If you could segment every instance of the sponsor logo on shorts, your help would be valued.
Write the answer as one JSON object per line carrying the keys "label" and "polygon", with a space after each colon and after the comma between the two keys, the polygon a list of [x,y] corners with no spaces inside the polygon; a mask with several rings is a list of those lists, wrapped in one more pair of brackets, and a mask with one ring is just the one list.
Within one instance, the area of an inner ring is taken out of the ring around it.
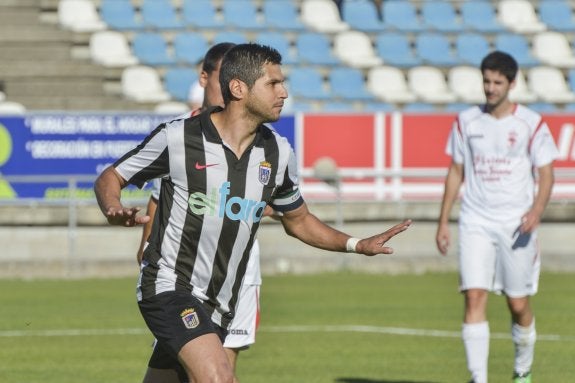
{"label": "sponsor logo on shorts", "polygon": [[200,323],[200,321],[198,315],[194,309],[190,308],[183,311],[182,311],[180,315],[184,324],[186,328],[191,329],[193,329],[197,327]]}
{"label": "sponsor logo on shorts", "polygon": [[232,335],[249,335],[249,331],[245,329],[232,329],[228,332]]}

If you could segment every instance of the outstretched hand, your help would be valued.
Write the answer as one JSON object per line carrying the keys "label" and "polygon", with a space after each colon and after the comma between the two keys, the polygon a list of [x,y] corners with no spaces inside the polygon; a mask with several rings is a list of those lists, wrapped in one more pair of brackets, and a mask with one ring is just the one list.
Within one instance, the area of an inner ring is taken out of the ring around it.
{"label": "outstretched hand", "polygon": [[393,248],[384,246],[385,243],[398,234],[408,229],[412,222],[409,218],[408,220],[396,225],[384,232],[359,241],[356,246],[356,252],[362,254],[369,256],[380,254],[393,254]]}
{"label": "outstretched hand", "polygon": [[150,217],[146,215],[138,216],[137,213],[142,209],[138,207],[134,207],[132,208],[110,208],[107,210],[105,215],[109,224],[114,225],[118,225],[128,227],[132,227],[138,225],[144,224],[150,221]]}

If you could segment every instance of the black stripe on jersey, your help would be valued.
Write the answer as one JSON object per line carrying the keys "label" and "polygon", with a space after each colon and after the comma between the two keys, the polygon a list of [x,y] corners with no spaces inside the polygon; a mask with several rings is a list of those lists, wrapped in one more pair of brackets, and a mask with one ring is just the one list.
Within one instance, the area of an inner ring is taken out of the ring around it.
{"label": "black stripe on jersey", "polygon": [[[204,127],[200,125],[200,118],[192,117],[184,121],[185,164],[189,193],[193,190],[206,190],[207,186],[207,172],[204,171],[200,172],[194,169],[195,163],[205,163],[205,155],[202,131]],[[203,224],[203,216],[187,213],[183,229],[196,227],[201,228],[197,231],[189,230],[183,230],[175,268],[177,273],[176,290],[190,290],[190,283],[194,265],[196,260],[199,241]],[[199,221],[199,223],[192,223],[194,222]]]}

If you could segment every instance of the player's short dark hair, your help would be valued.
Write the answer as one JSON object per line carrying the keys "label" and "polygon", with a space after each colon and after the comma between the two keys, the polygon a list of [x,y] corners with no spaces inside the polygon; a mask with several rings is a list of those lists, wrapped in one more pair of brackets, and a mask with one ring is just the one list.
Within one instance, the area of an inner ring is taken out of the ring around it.
{"label": "player's short dark hair", "polygon": [[482,60],[480,68],[482,73],[486,70],[498,71],[502,74],[511,82],[515,80],[518,70],[518,66],[517,62],[510,54],[500,51],[494,51],[485,56],[483,60]]}
{"label": "player's short dark hair", "polygon": [[217,68],[218,64],[222,59],[227,52],[237,44],[229,42],[223,42],[215,45],[210,48],[206,53],[203,60],[202,66],[202,70],[209,74],[213,72]]}
{"label": "player's short dark hair", "polygon": [[264,75],[263,66],[268,63],[281,65],[282,61],[282,56],[277,50],[269,46],[252,43],[238,44],[227,52],[224,57],[220,69],[220,82],[224,103],[226,106],[233,98],[229,88],[229,83],[234,79],[238,79],[245,83],[250,88],[255,84],[256,80]]}

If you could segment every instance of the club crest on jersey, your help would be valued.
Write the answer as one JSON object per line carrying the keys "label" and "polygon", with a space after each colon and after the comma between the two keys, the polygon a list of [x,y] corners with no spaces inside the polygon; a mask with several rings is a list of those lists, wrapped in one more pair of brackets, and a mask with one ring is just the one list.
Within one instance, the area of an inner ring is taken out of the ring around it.
{"label": "club crest on jersey", "polygon": [[263,185],[267,185],[268,184],[270,179],[272,166],[270,162],[265,161],[261,161],[263,162],[260,162],[259,171],[259,180]]}
{"label": "club crest on jersey", "polygon": [[183,311],[182,311],[180,315],[185,326],[185,327],[189,329],[193,329],[197,327],[200,323],[200,321],[197,313],[194,309],[190,308]]}

